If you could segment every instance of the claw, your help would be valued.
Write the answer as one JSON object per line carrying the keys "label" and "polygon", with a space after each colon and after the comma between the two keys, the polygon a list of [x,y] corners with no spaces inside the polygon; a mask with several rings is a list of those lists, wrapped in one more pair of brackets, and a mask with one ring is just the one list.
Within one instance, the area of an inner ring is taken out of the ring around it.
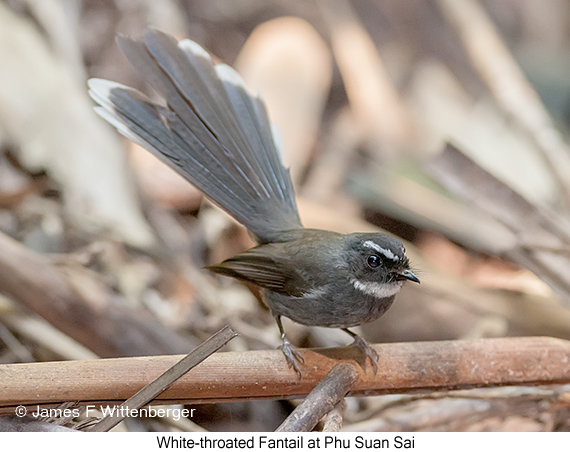
{"label": "claw", "polygon": [[375,349],[372,348],[365,340],[360,337],[355,333],[346,328],[341,329],[354,338],[354,342],[350,345],[357,347],[362,351],[365,356],[365,358],[369,358],[373,366],[374,375],[376,374],[378,369],[378,362],[379,356]]}
{"label": "claw", "polygon": [[376,350],[370,346],[367,342],[360,337],[354,334],[354,342],[350,345],[357,347],[362,351],[366,358],[370,359],[371,363],[372,363],[373,369],[374,374],[377,374],[378,368],[378,362],[379,356]]}
{"label": "claw", "polygon": [[295,349],[289,341],[284,336],[282,339],[283,343],[281,347],[282,351],[286,358],[289,367],[293,369],[296,373],[300,381],[302,379],[302,375],[299,366],[299,362],[304,365],[304,359],[299,351]]}
{"label": "claw", "polygon": [[281,320],[281,316],[276,314],[275,319],[281,334],[282,344],[281,348],[286,358],[289,367],[295,370],[300,381],[302,379],[302,375],[299,367],[299,363],[304,364],[304,359],[299,351],[294,348],[285,336],[285,334]]}

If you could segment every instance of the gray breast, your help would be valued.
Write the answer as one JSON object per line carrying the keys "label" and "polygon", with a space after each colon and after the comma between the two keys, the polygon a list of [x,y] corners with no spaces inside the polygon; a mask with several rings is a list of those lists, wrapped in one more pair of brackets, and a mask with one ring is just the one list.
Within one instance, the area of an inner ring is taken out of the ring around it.
{"label": "gray breast", "polygon": [[393,302],[395,295],[380,298],[357,289],[352,284],[347,284],[344,290],[329,290],[325,287],[308,293],[302,297],[289,297],[268,290],[264,291],[263,298],[274,315],[281,315],[289,318],[294,321],[305,325],[316,326],[348,328],[373,321],[383,315]]}

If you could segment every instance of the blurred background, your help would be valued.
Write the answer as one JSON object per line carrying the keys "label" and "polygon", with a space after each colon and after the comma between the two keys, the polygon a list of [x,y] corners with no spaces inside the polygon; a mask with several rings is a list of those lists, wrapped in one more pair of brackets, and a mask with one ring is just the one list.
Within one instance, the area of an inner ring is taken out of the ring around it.
{"label": "blurred background", "polygon": [[[227,323],[241,334],[225,350],[275,349],[281,342],[271,315],[250,289],[232,280],[211,276],[200,267],[228,258],[252,245],[245,230],[202,198],[199,192],[149,154],[123,138],[94,113],[85,82],[92,76],[117,81],[154,95],[121,54],[113,39],[119,33],[138,38],[148,26],[197,41],[220,61],[233,65],[268,104],[269,115],[283,133],[286,165],[291,168],[304,226],[347,232],[386,230],[402,238],[423,284],[406,286],[387,315],[361,329],[369,342],[423,341],[542,335],[570,339],[570,153],[567,136],[570,112],[570,5],[567,1],[511,0],[396,0],[3,0],[0,6],[0,363],[177,353],[186,353]],[[345,430],[568,430],[568,388],[511,388],[409,396],[389,396],[348,399]],[[135,430],[274,430],[294,406],[294,402],[271,401],[199,406],[192,421],[128,419],[121,428]],[[286,321],[285,328],[292,343],[302,347],[347,345],[351,340],[340,330],[306,327]]]}

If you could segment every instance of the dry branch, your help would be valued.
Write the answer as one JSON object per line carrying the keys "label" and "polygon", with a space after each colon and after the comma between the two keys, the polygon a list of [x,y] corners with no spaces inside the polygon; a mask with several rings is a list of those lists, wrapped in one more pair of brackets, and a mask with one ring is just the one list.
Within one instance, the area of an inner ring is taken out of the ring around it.
{"label": "dry branch", "polygon": [[[299,381],[279,350],[218,353],[213,355],[179,380],[154,400],[158,404],[190,403],[194,404],[252,400],[301,398],[310,392],[340,360],[357,363],[358,379],[349,394],[353,396],[513,385],[541,385],[570,383],[570,342],[553,338],[530,337],[453,341],[382,344],[374,345],[380,356],[380,368],[375,376],[369,368],[364,369],[362,354],[353,347],[302,350],[306,362],[301,368],[303,379]],[[12,415],[16,406],[23,405],[35,410],[37,406],[54,407],[65,401],[78,401],[82,404],[120,404],[153,380],[179,360],[182,356],[156,356],[85,361],[9,364],[0,366],[0,414]]]}
{"label": "dry branch", "polygon": [[345,427],[344,431],[355,432],[376,431],[512,431],[540,431],[564,430],[563,424],[568,417],[570,405],[568,398],[570,386],[556,386],[550,387],[508,387],[475,389],[464,391],[455,391],[451,393],[435,393],[420,395],[403,395],[391,401],[384,400],[383,406],[374,408],[367,413],[359,413],[351,419],[351,423]]}
{"label": "dry branch", "polygon": [[333,409],[327,415],[323,428],[323,432],[337,432],[341,430],[344,422],[344,416],[346,412],[347,406],[346,400],[343,398],[337,403]]}
{"label": "dry branch", "polygon": [[335,406],[346,394],[354,384],[358,378],[358,374],[353,365],[346,363],[341,363],[336,365],[296,408],[278,428],[276,432],[302,432],[311,431],[322,417],[331,411]]}

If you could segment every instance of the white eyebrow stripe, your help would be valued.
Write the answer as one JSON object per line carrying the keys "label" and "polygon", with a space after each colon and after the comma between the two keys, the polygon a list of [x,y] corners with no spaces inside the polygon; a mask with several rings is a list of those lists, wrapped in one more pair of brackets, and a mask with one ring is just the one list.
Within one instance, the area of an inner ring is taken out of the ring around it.
{"label": "white eyebrow stripe", "polygon": [[379,245],[374,242],[370,240],[363,242],[363,246],[373,249],[387,258],[394,261],[398,261],[399,257],[394,254],[391,250],[380,247]]}

